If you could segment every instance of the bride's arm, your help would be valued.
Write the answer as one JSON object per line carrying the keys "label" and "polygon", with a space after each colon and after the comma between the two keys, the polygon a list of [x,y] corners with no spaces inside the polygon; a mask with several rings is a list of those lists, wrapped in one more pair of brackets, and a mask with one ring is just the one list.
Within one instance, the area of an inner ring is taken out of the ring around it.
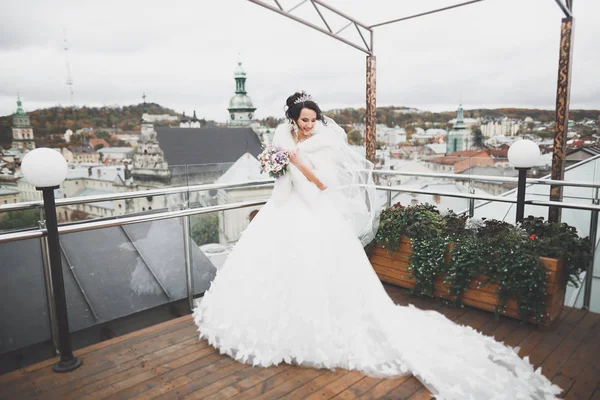
{"label": "bride's arm", "polygon": [[314,173],[311,168],[310,168],[301,160],[296,151],[290,154],[290,162],[298,168],[308,180],[317,186],[321,190],[325,190],[326,186],[320,181]]}

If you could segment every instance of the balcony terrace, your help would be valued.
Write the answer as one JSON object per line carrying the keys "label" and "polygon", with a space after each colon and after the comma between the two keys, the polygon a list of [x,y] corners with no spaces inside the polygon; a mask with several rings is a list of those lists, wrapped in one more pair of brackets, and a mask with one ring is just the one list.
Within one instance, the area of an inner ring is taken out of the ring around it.
{"label": "balcony terrace", "polygon": [[[416,378],[409,376],[387,379],[368,378],[358,372],[317,370],[285,365],[263,369],[239,363],[213,349],[205,340],[199,340],[191,315],[187,315],[78,350],[75,354],[85,360],[83,366],[69,374],[55,374],[49,367],[58,360],[52,359],[0,376],[0,399],[131,399],[136,398],[249,399],[430,399],[430,393]],[[598,379],[600,340],[600,314],[566,306],[552,330],[542,331],[529,324],[523,324],[505,317],[495,318],[492,313],[466,308],[445,307],[440,301],[409,296],[405,290],[389,285],[385,285],[387,291],[397,304],[406,305],[410,303],[422,309],[436,310],[458,323],[470,326],[511,346],[520,346],[520,356],[529,356],[535,367],[541,367],[544,375],[562,388],[564,399],[596,399],[600,394]]]}
{"label": "balcony terrace", "polygon": [[[190,237],[192,216],[216,213],[226,214],[264,205],[264,200],[237,202],[237,197],[225,204],[192,206],[184,200],[177,209],[156,209],[152,212],[61,224],[59,228],[71,332],[74,338],[96,327],[113,326],[111,334],[74,341],[75,355],[83,360],[82,367],[65,374],[55,374],[50,367],[56,363],[57,339],[52,290],[48,282],[48,260],[45,254],[45,229],[31,229],[0,234],[1,271],[18,264],[21,275],[7,274],[0,300],[19,307],[6,307],[1,315],[3,324],[0,387],[0,399],[158,398],[254,398],[327,399],[367,398],[414,399],[429,398],[430,394],[416,378],[408,376],[391,379],[373,379],[356,372],[315,370],[284,365],[266,369],[250,367],[219,354],[204,341],[200,341],[190,314],[193,302],[198,300],[214,275],[215,268]],[[439,311],[458,323],[468,325],[509,345],[520,347],[520,352],[562,389],[567,399],[595,399],[600,396],[599,383],[600,320],[596,290],[592,284],[568,290],[566,305],[555,323],[548,330],[480,310],[445,306],[441,301],[410,296],[406,290],[385,284],[385,288],[398,305],[413,304],[419,308]],[[463,202],[460,211],[479,217],[503,215],[501,219],[514,220],[515,195],[510,192],[502,196],[478,195],[469,190],[458,192],[437,192],[398,184],[380,187],[382,204],[398,201],[400,195],[411,195],[423,202],[435,197],[452,198]],[[567,169],[566,176],[578,177],[565,182],[564,219],[575,222],[581,235],[594,234],[597,227],[589,217],[600,210],[593,200],[597,194],[595,174],[599,156]],[[269,186],[268,181],[188,186],[57,200],[57,206],[164,196],[189,196],[192,192],[236,191]],[[536,215],[547,210],[549,180],[529,179],[525,212]],[[480,182],[513,182],[514,178],[443,174],[422,174],[421,178],[458,182],[468,188]],[[169,306],[184,308],[179,314],[146,318],[135,328],[125,327],[128,319]],[[40,202],[0,205],[0,212],[40,208]],[[420,175],[391,171],[376,171],[380,177]]]}

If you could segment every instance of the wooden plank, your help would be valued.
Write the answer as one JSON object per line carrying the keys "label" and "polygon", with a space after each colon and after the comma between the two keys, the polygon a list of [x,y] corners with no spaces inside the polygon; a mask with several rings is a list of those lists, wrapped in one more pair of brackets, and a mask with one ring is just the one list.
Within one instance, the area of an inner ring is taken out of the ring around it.
{"label": "wooden plank", "polygon": [[552,381],[552,383],[557,385],[564,391],[558,395],[562,398],[566,395],[571,388],[574,382],[574,379],[571,379],[567,377],[560,375],[556,375],[551,381]]}
{"label": "wooden plank", "polygon": [[[547,333],[539,330],[533,332],[519,344],[520,349],[518,354],[522,357],[530,355],[534,348],[543,340]],[[569,308],[564,310],[559,317],[559,324],[563,323],[566,320],[573,309]]]}
{"label": "wooden plank", "polygon": [[288,364],[283,364],[276,367],[258,368],[259,372],[248,376],[243,379],[232,384],[211,395],[204,398],[204,400],[211,400],[228,399],[256,386],[270,378],[285,371],[290,368],[292,368],[292,366]]}
{"label": "wooden plank", "polygon": [[[77,398],[91,392],[105,388],[106,386],[142,373],[171,361],[201,350],[206,349],[207,344],[199,341],[197,338],[193,338],[164,348],[146,355],[141,356],[111,368],[53,389],[49,391],[47,395],[51,398],[61,399],[66,397],[71,398]],[[206,354],[210,354],[211,350],[205,350]]]}
{"label": "wooden plank", "polygon": [[332,398],[353,385],[359,381],[366,378],[361,372],[355,371],[350,371],[348,374],[344,375],[336,380],[316,391],[311,395],[306,398],[306,400],[317,400],[328,399]]}
{"label": "wooden plank", "polygon": [[[479,289],[478,284],[487,278],[483,276],[478,276],[473,280],[468,289],[463,292],[462,297],[463,304],[495,313],[495,308],[498,301],[497,294],[498,284],[488,283]],[[407,268],[407,263],[388,259],[385,266],[381,263],[381,258],[373,257],[372,265],[380,280],[406,288],[413,289],[417,279],[409,277],[411,273]],[[547,294],[545,298],[546,304],[546,312],[550,315],[550,319],[545,321],[540,325],[549,325],[556,317],[562,308],[562,304],[564,301],[564,288],[556,284],[547,283]],[[442,278],[437,278],[434,287],[434,296],[452,300],[456,297],[449,294],[451,285],[444,284]],[[517,310],[518,306],[516,300],[512,299],[507,301],[506,308],[504,315],[519,319],[519,315]],[[550,262],[556,264],[556,260],[550,259],[546,259]]]}
{"label": "wooden plank", "polygon": [[263,394],[268,392],[273,389],[294,378],[301,370],[297,367],[290,367],[275,375],[245,390],[231,398],[233,400],[252,400]]}
{"label": "wooden plank", "polygon": [[593,358],[597,358],[600,351],[600,324],[596,324],[588,334],[583,339],[569,358],[562,366],[557,374],[574,380],[583,373],[585,369],[589,367]]}
{"label": "wooden plank", "polygon": [[207,355],[203,350],[186,356],[167,364],[161,366],[152,370],[115,383],[97,392],[91,393],[83,399],[129,399],[158,386],[164,391],[172,382],[164,378],[165,375],[171,373],[177,377],[174,380],[181,377],[185,377],[184,373],[190,370],[197,369],[204,365],[208,364],[213,368],[218,368],[215,366],[224,367],[220,363],[224,359],[215,357],[214,353]]}
{"label": "wooden plank", "polygon": [[[191,314],[174,319],[123,335],[88,346],[82,349],[73,351],[79,357],[87,356],[96,351],[130,340],[134,338],[146,337],[152,334],[157,335],[173,326],[192,321],[192,315]],[[28,375],[33,372],[43,369],[49,368],[61,359],[59,357],[55,357],[8,373],[0,375],[0,387],[3,383],[11,381],[14,382],[23,375]]]}
{"label": "wooden plank", "polygon": [[176,361],[167,365],[155,375],[138,375],[137,379],[133,379],[128,382],[123,381],[112,389],[108,388],[98,397],[104,398],[109,395],[108,399],[129,399],[143,394],[143,398],[149,397],[156,398],[172,398],[174,393],[170,393],[183,385],[192,382],[188,375],[193,372],[203,373],[207,375],[226,367],[235,363],[233,359],[218,354],[213,348],[210,347],[205,350],[212,350],[212,353]]}
{"label": "wooden plank", "polygon": [[361,395],[372,387],[376,385],[379,381],[378,379],[370,377],[365,377],[358,381],[339,393],[335,396],[330,399],[339,400],[346,400],[355,399]]}
{"label": "wooden plank", "polygon": [[583,371],[582,374],[577,377],[573,385],[565,396],[565,400],[589,399],[593,396],[595,391],[600,387],[600,378],[599,374],[600,368],[600,357],[596,353],[591,362]]}
{"label": "wooden plank", "polygon": [[147,396],[158,397],[158,395],[169,392],[175,388],[175,380],[180,384],[182,380],[186,383],[190,381],[185,374],[201,369],[211,372],[230,364],[234,361],[220,355],[210,348],[206,348],[170,363],[163,365],[162,368],[153,370],[147,373],[138,374],[131,378],[120,381],[101,390],[94,393],[88,398],[129,399],[138,396],[143,393]]}
{"label": "wooden plank", "polygon": [[406,399],[417,392],[423,388],[423,386],[419,380],[413,376],[381,399],[389,400]]}
{"label": "wooden plank", "polygon": [[[176,389],[174,394],[179,398],[188,399],[203,399],[230,385],[247,377],[255,374],[259,372],[260,368],[253,368],[249,365],[236,362],[228,366],[208,375],[202,375],[197,378],[193,378],[189,375],[191,382]],[[161,398],[172,398],[172,396],[165,396]]]}
{"label": "wooden plank", "polygon": [[280,399],[283,399],[293,400],[298,399],[304,399],[315,393],[317,391],[328,384],[348,374],[351,371],[340,369],[334,371],[327,371],[322,374],[316,378],[310,381],[287,394]]}
{"label": "wooden plank", "polygon": [[545,359],[541,365],[542,369],[547,376],[553,377],[558,373],[560,369],[568,360],[585,338],[600,323],[600,314],[588,312],[586,314],[568,336],[566,336],[558,347]]}
{"label": "wooden plank", "polygon": [[409,397],[407,400],[430,400],[432,399],[432,395],[430,391],[424,387],[423,388],[419,390]]}
{"label": "wooden plank", "polygon": [[376,263],[385,266],[394,266],[398,268],[407,268],[410,264],[411,257],[411,253],[395,252],[391,255],[388,251],[382,250],[377,250],[372,253],[370,259],[371,263]]}
{"label": "wooden plank", "polygon": [[470,309],[464,314],[456,320],[456,323],[470,326],[476,330],[480,331],[480,328],[494,317],[491,313],[475,309]]}
{"label": "wooden plank", "polygon": [[105,347],[95,353],[88,353],[89,355],[81,367],[67,374],[56,374],[46,370],[36,370],[30,374],[20,376],[18,382],[11,383],[11,393],[18,393],[24,386],[33,385],[39,392],[45,392],[57,387],[91,376],[103,371],[115,368],[121,364],[140,356],[164,347],[169,343],[174,344],[188,339],[194,332],[194,326],[187,323],[169,325],[166,330],[153,330],[147,337],[139,336],[132,338],[130,342],[119,342],[113,347]]}
{"label": "wooden plank", "polygon": [[325,370],[318,370],[310,368],[298,368],[292,379],[288,380],[266,392],[257,397],[256,400],[277,400],[316,378],[325,373]]}
{"label": "wooden plank", "polygon": [[453,307],[447,306],[449,307],[444,307],[439,309],[438,311],[443,314],[449,319],[453,321],[455,321],[463,315],[469,311],[469,309],[465,307],[459,307],[461,306]]}
{"label": "wooden plank", "polygon": [[567,318],[553,330],[545,334],[543,340],[530,352],[530,359],[531,363],[539,367],[546,359],[561,343],[565,339],[574,334],[574,330],[587,313],[587,311],[580,309],[573,309],[568,314]]}
{"label": "wooden plank", "polygon": [[381,380],[381,381],[362,394],[359,398],[361,400],[373,400],[380,399],[412,377],[411,373],[397,378],[389,378]]}

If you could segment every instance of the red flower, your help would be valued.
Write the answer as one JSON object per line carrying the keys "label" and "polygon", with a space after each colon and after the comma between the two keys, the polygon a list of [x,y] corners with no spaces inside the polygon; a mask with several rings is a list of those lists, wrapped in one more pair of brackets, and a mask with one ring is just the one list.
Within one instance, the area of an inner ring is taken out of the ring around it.
{"label": "red flower", "polygon": [[531,240],[535,240],[537,236],[535,235],[537,234],[533,234],[529,236],[530,241]]}

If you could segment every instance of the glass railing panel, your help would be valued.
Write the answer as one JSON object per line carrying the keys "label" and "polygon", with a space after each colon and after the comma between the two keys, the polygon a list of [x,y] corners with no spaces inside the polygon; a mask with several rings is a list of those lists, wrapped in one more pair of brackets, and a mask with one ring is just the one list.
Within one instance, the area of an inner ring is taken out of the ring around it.
{"label": "glass railing panel", "polygon": [[[183,227],[181,219],[170,219],[62,235],[61,240],[63,248],[65,284],[68,300],[68,308],[72,331],[115,319],[187,297],[185,265],[183,246]],[[214,267],[195,261],[191,267],[197,294],[204,291],[214,276]]]}
{"label": "glass railing panel", "polygon": [[27,346],[49,340],[51,336],[47,298],[42,259],[41,244],[40,239],[31,239],[13,242],[0,243],[0,302],[2,306],[0,310],[0,354],[4,354]]}
{"label": "glass railing panel", "polygon": [[30,209],[26,210],[0,212],[0,234],[3,233],[13,232],[23,230],[38,228],[41,217],[41,213],[39,209]]}
{"label": "glass railing panel", "polygon": [[192,217],[191,227],[194,243],[208,260],[218,269],[222,267],[234,247],[263,206],[252,206],[238,209],[223,211],[212,214],[205,214]]}

